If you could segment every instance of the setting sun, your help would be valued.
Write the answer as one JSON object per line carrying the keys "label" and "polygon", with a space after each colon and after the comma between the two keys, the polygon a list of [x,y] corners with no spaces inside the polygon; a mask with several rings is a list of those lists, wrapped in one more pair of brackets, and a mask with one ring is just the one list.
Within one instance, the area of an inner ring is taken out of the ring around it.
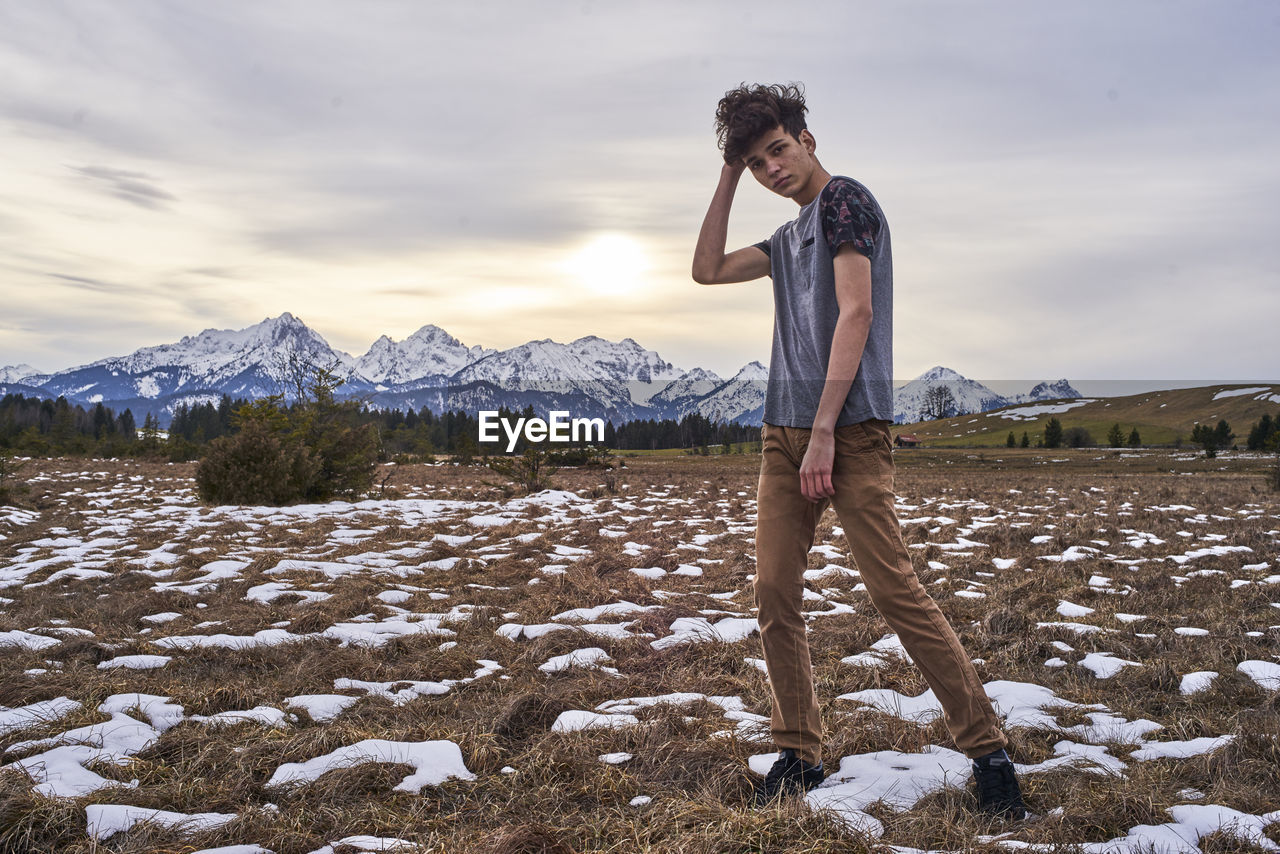
{"label": "setting sun", "polygon": [[598,293],[614,295],[631,292],[640,285],[643,276],[649,268],[649,260],[641,244],[633,238],[618,233],[605,233],[594,237],[574,253],[564,265],[564,269],[573,275],[581,285]]}

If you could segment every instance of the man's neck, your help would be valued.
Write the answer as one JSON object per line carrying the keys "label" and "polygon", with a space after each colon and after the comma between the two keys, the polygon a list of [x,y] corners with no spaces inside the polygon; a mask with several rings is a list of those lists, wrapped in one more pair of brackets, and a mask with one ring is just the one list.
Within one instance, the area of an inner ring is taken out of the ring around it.
{"label": "man's neck", "polygon": [[792,199],[802,207],[813,201],[820,193],[829,181],[832,175],[819,165],[814,171],[805,187]]}

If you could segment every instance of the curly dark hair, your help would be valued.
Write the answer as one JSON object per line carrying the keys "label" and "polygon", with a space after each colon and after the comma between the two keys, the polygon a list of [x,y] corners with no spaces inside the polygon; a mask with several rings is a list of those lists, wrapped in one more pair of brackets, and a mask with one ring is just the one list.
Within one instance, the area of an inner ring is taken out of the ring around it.
{"label": "curly dark hair", "polygon": [[806,127],[804,115],[807,111],[802,85],[798,83],[748,86],[744,83],[738,87],[727,92],[717,105],[715,125],[719,146],[727,163],[737,162],[761,135],[779,126],[796,140]]}

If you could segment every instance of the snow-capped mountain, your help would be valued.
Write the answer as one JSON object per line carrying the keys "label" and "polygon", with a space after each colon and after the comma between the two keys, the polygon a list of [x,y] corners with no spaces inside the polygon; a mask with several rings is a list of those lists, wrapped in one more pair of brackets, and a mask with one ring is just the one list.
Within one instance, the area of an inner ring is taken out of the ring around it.
{"label": "snow-capped mountain", "polygon": [[762,420],[768,376],[768,368],[757,360],[745,365],[735,376],[712,392],[697,401],[695,410],[712,421],[736,421],[759,424]]}
{"label": "snow-capped mountain", "polygon": [[260,366],[275,379],[285,379],[284,370],[275,368],[292,355],[311,360],[337,360],[342,367],[350,369],[355,362],[350,355],[334,349],[318,334],[288,311],[275,318],[268,318],[257,324],[241,330],[223,330],[207,329],[195,336],[185,336],[178,343],[142,348],[127,356],[101,360],[85,367],[103,366],[124,373],[140,374],[161,367],[182,367],[192,376],[206,382],[218,383]]}
{"label": "snow-capped mountain", "polygon": [[353,359],[346,353],[331,348],[324,339],[288,312],[241,330],[206,330],[195,336],[187,336],[176,343],[143,348],[127,356],[110,358],[51,375],[41,386],[49,392],[83,402],[109,402],[117,408],[159,408],[147,402],[160,402],[170,414],[179,402],[214,399],[225,393],[233,397],[256,398],[275,393],[289,393],[292,359],[304,364],[336,365],[340,377],[361,384],[353,374]]}
{"label": "snow-capped mountain", "polygon": [[1027,395],[1017,395],[1013,402],[1026,402],[1063,399],[1076,399],[1083,396],[1072,387],[1065,377],[1052,383],[1046,382],[1038,383]]}
{"label": "snow-capped mountain", "polygon": [[928,419],[928,396],[930,389],[943,388],[949,391],[953,400],[951,415],[979,412],[1005,405],[1007,402],[1005,398],[978,382],[968,379],[951,369],[936,365],[894,392],[894,414],[896,423],[907,423]]}
{"label": "snow-capped mountain", "polygon": [[725,384],[725,380],[714,373],[702,368],[695,368],[683,376],[667,384],[649,399],[648,403],[653,406],[674,412],[679,417],[696,410],[696,403],[710,395],[718,388]]}
{"label": "snow-capped mountain", "polygon": [[684,373],[661,359],[656,352],[645,350],[629,337],[615,344],[595,336],[586,336],[564,345],[548,339],[533,341],[508,350],[495,353],[460,370],[454,376],[455,382],[490,381],[505,387],[533,390],[565,390],[571,383],[599,381],[617,386],[633,382],[643,383],[671,381]]}
{"label": "snow-capped mountain", "polygon": [[0,383],[17,383],[26,381],[29,378],[40,376],[40,372],[35,368],[27,364],[20,364],[20,365],[0,367]]}
{"label": "snow-capped mountain", "polygon": [[[427,324],[399,344],[382,335],[359,360],[334,348],[292,314],[286,313],[241,330],[207,330],[174,343],[142,348],[126,356],[109,358],[47,376],[11,377],[35,372],[27,366],[11,367],[0,381],[0,393],[11,391],[31,396],[62,396],[83,405],[101,402],[118,411],[153,412],[165,425],[179,405],[219,401],[222,395],[252,399],[280,392],[289,397],[296,364],[334,366],[343,381],[339,395],[357,396],[375,408],[480,410],[505,406],[519,410],[532,405],[536,411],[568,410],[576,416],[624,419],[679,417],[696,409],[713,418],[737,418],[759,404],[706,370],[686,373],[629,338],[615,343],[592,335],[564,344],[544,339],[501,351],[465,345],[439,327]],[[678,408],[669,400],[649,401],[657,388],[681,398]]]}
{"label": "snow-capped mountain", "polygon": [[656,352],[646,350],[629,337],[615,344],[595,336],[588,336],[563,345],[548,339],[534,341],[490,355],[461,369],[450,378],[449,386],[462,386],[482,382],[510,391],[549,393],[557,395],[583,395],[603,404],[606,410],[618,413],[619,417],[634,417],[638,412],[637,394],[633,393],[633,387],[672,380],[683,373],[660,358]]}
{"label": "snow-capped mountain", "polygon": [[[151,411],[166,425],[179,405],[218,401],[223,396],[253,399],[276,393],[290,394],[296,364],[333,366],[343,381],[339,395],[359,398],[374,408],[442,411],[532,407],[541,414],[563,409],[578,417],[678,419],[695,412],[715,421],[761,423],[768,371],[760,362],[750,362],[728,381],[701,367],[685,372],[628,337],[617,343],[590,335],[565,344],[542,338],[503,351],[465,345],[438,326],[426,325],[399,343],[380,336],[359,359],[333,348],[302,321],[287,312],[240,330],[206,330],[172,344],[149,347],[50,375],[40,375],[27,364],[0,369],[0,394],[12,392],[32,396],[63,396],[83,406],[101,402],[118,411],[130,408],[138,420]],[[899,423],[919,421],[930,389],[943,387],[950,393],[956,414],[978,412],[1022,402],[1080,397],[1065,379],[1037,384],[1029,394],[1007,398],[951,370],[938,365],[895,391],[895,418]]]}
{"label": "snow-capped mountain", "polygon": [[378,338],[364,355],[355,360],[355,371],[383,391],[387,387],[419,381],[425,378],[442,379],[498,351],[486,349],[478,345],[469,348],[438,326],[426,325],[399,343],[384,335]]}
{"label": "snow-capped mountain", "polygon": [[1080,394],[1064,378],[1052,383],[1040,382],[1029,393],[1005,397],[979,382],[966,378],[954,370],[936,365],[894,392],[894,415],[896,423],[912,423],[929,419],[931,410],[936,413],[939,401],[929,401],[928,397],[932,389],[944,389],[950,393],[950,409],[944,417],[978,413],[1015,404],[1034,401],[1079,398]]}

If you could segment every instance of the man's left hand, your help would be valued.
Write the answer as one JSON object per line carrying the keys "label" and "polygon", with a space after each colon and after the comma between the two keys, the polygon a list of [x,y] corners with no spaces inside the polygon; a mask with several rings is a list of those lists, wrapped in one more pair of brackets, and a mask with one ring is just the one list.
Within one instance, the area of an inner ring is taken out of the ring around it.
{"label": "man's left hand", "polygon": [[833,466],[835,445],[833,433],[814,429],[811,433],[809,443],[800,468],[801,491],[805,498],[812,502],[831,497],[835,492],[831,477]]}

